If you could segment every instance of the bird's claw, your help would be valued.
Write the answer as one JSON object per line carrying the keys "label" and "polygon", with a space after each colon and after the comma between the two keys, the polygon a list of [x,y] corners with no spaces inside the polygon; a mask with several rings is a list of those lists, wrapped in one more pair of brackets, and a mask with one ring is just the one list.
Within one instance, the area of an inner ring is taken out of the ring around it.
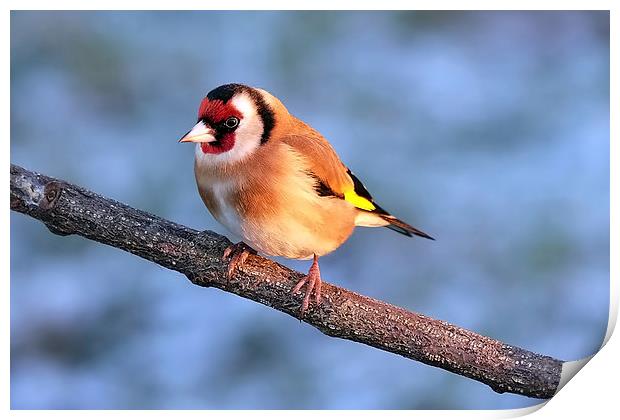
{"label": "bird's claw", "polygon": [[314,296],[314,300],[317,305],[320,305],[321,301],[321,286],[322,284],[321,277],[317,261],[315,260],[307,275],[302,278],[294,287],[290,293],[295,294],[299,292],[303,286],[307,284],[306,289],[300,310],[300,318],[303,318],[309,307],[311,297]]}
{"label": "bird's claw", "polygon": [[243,242],[241,242],[231,245],[224,250],[223,256],[223,260],[230,258],[227,271],[227,278],[230,280],[233,276],[236,270],[240,266],[242,266],[250,254],[257,254],[257,251],[252,248]]}

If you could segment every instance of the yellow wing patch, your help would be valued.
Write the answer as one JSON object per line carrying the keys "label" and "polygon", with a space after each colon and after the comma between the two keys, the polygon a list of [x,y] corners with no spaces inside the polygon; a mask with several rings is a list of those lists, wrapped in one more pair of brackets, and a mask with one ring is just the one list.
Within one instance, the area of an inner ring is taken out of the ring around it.
{"label": "yellow wing patch", "polygon": [[344,199],[352,204],[356,207],[368,211],[372,211],[376,209],[372,202],[367,199],[356,194],[354,190],[344,191]]}

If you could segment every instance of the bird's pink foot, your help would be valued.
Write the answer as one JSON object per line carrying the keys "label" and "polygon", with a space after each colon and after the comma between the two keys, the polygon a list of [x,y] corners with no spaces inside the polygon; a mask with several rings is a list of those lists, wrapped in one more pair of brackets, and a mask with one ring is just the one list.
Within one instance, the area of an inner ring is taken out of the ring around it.
{"label": "bird's pink foot", "polygon": [[250,254],[257,254],[257,251],[252,248],[243,242],[241,242],[231,245],[224,250],[223,256],[223,260],[230,258],[227,274],[228,279],[231,279],[235,271],[239,266],[243,265],[245,261]]}
{"label": "bird's pink foot", "polygon": [[300,311],[300,318],[302,318],[309,307],[311,296],[314,295],[314,299],[317,305],[321,303],[321,284],[322,284],[320,272],[318,264],[318,257],[314,254],[314,261],[307,275],[298,282],[291,292],[293,295],[300,291],[303,286],[307,284],[306,289]]}

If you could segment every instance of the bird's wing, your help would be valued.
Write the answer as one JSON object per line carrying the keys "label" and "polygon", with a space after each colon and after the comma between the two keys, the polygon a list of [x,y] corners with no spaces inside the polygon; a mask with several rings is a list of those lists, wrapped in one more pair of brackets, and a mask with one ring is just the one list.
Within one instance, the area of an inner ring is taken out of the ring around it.
{"label": "bird's wing", "polygon": [[315,188],[318,194],[322,196],[331,196],[346,200],[360,210],[356,219],[356,226],[385,226],[402,234],[409,236],[413,234],[427,238],[432,239],[429,235],[398,219],[382,208],[374,201],[371,195],[359,179],[341,162],[334,149],[322,135],[303,123],[301,132],[287,135],[281,140],[305,158],[309,165],[311,174],[317,181]]}
{"label": "bird's wing", "polygon": [[302,156],[308,162],[310,174],[317,179],[316,189],[319,195],[328,196],[334,196],[346,200],[361,210],[372,211],[378,208],[369,193],[362,184],[340,160],[334,149],[322,135],[304,123],[301,132],[287,135],[281,140]]}

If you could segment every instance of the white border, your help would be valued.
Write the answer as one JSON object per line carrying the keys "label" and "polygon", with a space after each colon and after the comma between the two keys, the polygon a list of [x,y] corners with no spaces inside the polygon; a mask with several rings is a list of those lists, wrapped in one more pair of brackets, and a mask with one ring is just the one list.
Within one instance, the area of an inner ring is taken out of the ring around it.
{"label": "white border", "polygon": [[53,2],[52,7],[46,1],[18,0],[7,0],[2,3],[8,5],[8,10],[347,10],[351,8],[361,10],[609,10],[613,9],[614,1],[610,0],[592,0],[588,1],[568,0],[563,0],[558,8],[558,1],[548,0],[505,0],[501,2],[490,0],[472,0],[468,1],[465,8],[462,0],[420,1],[406,1],[385,0],[380,2],[369,0],[342,0],[338,1],[320,0],[311,1],[269,0],[262,1],[252,0],[209,1],[201,0],[178,0],[173,3],[174,8],[163,2],[143,0],[129,0],[125,1],[113,0],[93,0],[86,2],[78,0],[60,0]]}
{"label": "white border", "polygon": [[[618,362],[616,356],[619,349],[618,338],[611,336],[616,324],[618,309],[618,259],[620,252],[618,245],[618,215],[620,211],[617,192],[612,187],[610,208],[611,214],[611,243],[611,291],[610,320],[605,340],[606,345],[588,364],[586,368],[541,410],[535,411],[544,404],[524,409],[496,411],[417,411],[413,413],[402,411],[350,411],[322,412],[307,411],[291,413],[286,411],[251,411],[252,417],[265,418],[284,418],[293,415],[297,418],[314,418],[318,415],[336,418],[353,415],[357,418],[385,417],[410,419],[413,414],[418,418],[505,418],[516,417],[536,411],[534,418],[547,418],[600,415],[604,419],[618,407],[614,381],[618,378]],[[572,1],[527,0],[498,2],[477,0],[467,2],[467,10],[491,9],[498,10],[611,10],[611,98],[616,98],[611,103],[611,140],[610,151],[611,185],[618,186],[618,132],[617,125],[619,92],[617,83],[613,76],[619,74],[618,57],[618,8],[614,7],[618,2],[608,0]],[[175,10],[195,10],[207,8],[217,10],[243,9],[258,10],[290,10],[294,9],[321,10],[345,9],[352,6],[368,10],[386,10],[405,9],[428,10],[464,10],[463,2],[457,0],[439,2],[357,1],[337,2],[333,1],[293,2],[284,0],[266,1],[206,2],[202,0],[178,0],[173,3]],[[96,418],[121,417],[136,415],[153,418],[162,418],[170,415],[202,419],[206,414],[202,411],[19,411],[10,411],[11,416],[23,418],[42,417],[70,419],[88,417]],[[114,0],[85,2],[74,0],[53,2],[54,10],[76,9],[85,10],[113,9],[118,10],[171,10],[152,1],[122,1]],[[9,410],[9,312],[10,294],[5,292],[2,330],[5,340],[3,345],[1,370],[3,377],[0,400],[5,410]],[[33,10],[48,9],[50,5],[42,1],[23,1],[9,0],[2,3],[8,6],[1,18],[3,56],[7,61],[10,54],[10,10]],[[2,265],[5,275],[5,286],[9,288],[9,217],[6,211],[1,227],[3,239]],[[5,133],[2,156],[8,167],[10,130],[10,97],[5,94],[2,103],[2,116]],[[222,418],[231,418],[251,413],[231,411],[211,411],[207,415]],[[7,92],[10,88],[9,65],[6,61],[1,71]],[[8,203],[8,190],[3,196],[5,210]]]}

